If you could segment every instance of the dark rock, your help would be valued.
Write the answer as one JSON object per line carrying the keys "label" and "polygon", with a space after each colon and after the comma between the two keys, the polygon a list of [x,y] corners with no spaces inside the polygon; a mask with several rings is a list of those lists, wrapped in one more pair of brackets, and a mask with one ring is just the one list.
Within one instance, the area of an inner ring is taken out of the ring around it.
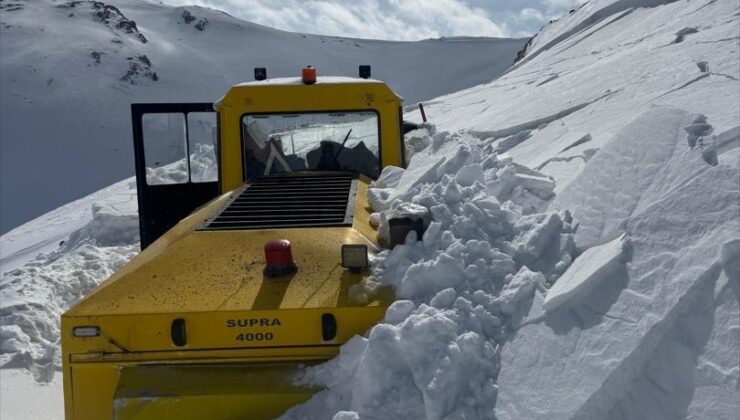
{"label": "dark rock", "polygon": [[517,51],[517,54],[513,64],[515,64],[524,58],[536,35],[535,35],[530,38],[529,39],[521,50]]}
{"label": "dark rock", "polygon": [[91,55],[95,61],[96,66],[97,65],[101,64],[101,57],[103,53],[97,52],[98,51],[94,51],[90,53],[92,54]]}
{"label": "dark rock", "polygon": [[207,26],[209,22],[207,19],[201,19],[195,24],[195,28],[200,31],[203,31],[206,25]]}
{"label": "dark rock", "polygon": [[692,34],[698,33],[699,32],[697,28],[693,27],[686,27],[676,32],[675,37],[676,35],[676,37],[672,43],[673,44],[677,44],[683,42],[686,36]]}
{"label": "dark rock", "polygon": [[5,4],[0,4],[0,10],[4,10],[10,12],[10,11],[14,11],[23,10],[23,5],[19,3],[9,3]]}
{"label": "dark rock", "polygon": [[126,57],[129,62],[129,67],[126,73],[121,77],[121,81],[127,82],[135,86],[141,77],[149,78],[153,81],[160,80],[157,74],[151,70],[151,60],[145,55],[136,56],[137,60],[132,57]]}
{"label": "dark rock", "polygon": [[91,2],[94,16],[101,22],[113,29],[121,30],[125,33],[132,35],[143,43],[147,43],[148,41],[144,35],[140,33],[134,20],[127,19],[117,7],[97,1]]}
{"label": "dark rock", "polygon": [[182,14],[183,21],[187,24],[189,24],[193,21],[197,18],[193,16],[190,11],[186,10],[184,10]]}

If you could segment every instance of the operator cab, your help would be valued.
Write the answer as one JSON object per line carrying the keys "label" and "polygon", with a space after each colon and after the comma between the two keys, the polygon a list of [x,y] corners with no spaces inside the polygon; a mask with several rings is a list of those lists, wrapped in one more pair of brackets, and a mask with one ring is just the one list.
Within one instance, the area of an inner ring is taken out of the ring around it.
{"label": "operator cab", "polygon": [[261,177],[309,172],[349,172],[372,179],[377,178],[385,165],[405,166],[403,139],[404,126],[401,108],[402,99],[382,82],[370,79],[370,66],[360,66],[360,78],[334,77],[316,77],[316,70],[309,67],[303,69],[301,78],[267,79],[266,68],[255,69],[255,81],[235,85],[217,103],[190,103],[132,104],[132,120],[135,150],[141,245],[144,249],[196,209],[220,195]]}

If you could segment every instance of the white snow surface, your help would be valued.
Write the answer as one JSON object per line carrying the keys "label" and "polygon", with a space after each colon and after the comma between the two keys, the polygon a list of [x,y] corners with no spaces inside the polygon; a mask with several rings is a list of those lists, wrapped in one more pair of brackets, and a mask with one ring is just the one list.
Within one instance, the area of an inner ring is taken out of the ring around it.
{"label": "white snow surface", "polygon": [[[392,213],[427,215],[425,236],[371,257],[375,279],[350,290],[357,299],[370,299],[379,284],[392,284],[398,297],[381,323],[343,345],[339,357],[305,371],[296,380],[326,387],[307,403],[289,410],[283,418],[385,419],[417,418],[440,419],[736,419],[740,409],[740,100],[740,4],[731,0],[679,1],[594,0],[544,28],[532,41],[524,59],[497,80],[424,103],[431,123],[407,135],[408,169],[387,168],[369,195],[381,230]],[[69,231],[89,226],[72,237],[80,238],[32,261],[2,279],[3,298],[21,305],[14,319],[2,314],[2,353],[11,366],[27,366],[39,381],[53,379],[55,309],[38,311],[32,302],[61,308],[54,286],[77,282],[82,289],[101,279],[137,251],[133,236],[118,244],[97,243],[91,212],[84,216],[70,215]],[[51,228],[15,249],[49,248],[64,235]],[[69,207],[70,212],[131,197],[130,187]],[[99,205],[98,217],[132,229],[125,215]],[[31,235],[53,217],[21,226]],[[77,297],[65,289],[67,306]],[[557,309],[544,310],[560,295]],[[417,112],[409,108],[406,118],[417,119]],[[628,250],[622,246],[621,236],[630,238]]]}
{"label": "white snow surface", "polygon": [[[19,369],[1,369],[0,374],[0,393],[2,397],[0,404],[0,418],[4,420],[13,420],[17,419],[28,420],[46,420],[63,419],[62,376],[56,376],[50,383],[38,384],[29,372]],[[29,402],[32,397],[33,401]]]}
{"label": "white snow surface", "polygon": [[619,268],[621,264],[627,262],[629,255],[630,240],[624,233],[623,235],[603,245],[595,246],[587,250],[581,255],[574,262],[548,291],[542,306],[545,311],[551,312],[567,304],[572,304],[577,298],[586,294],[597,287],[604,288],[609,286],[600,284],[614,277],[614,271]]}

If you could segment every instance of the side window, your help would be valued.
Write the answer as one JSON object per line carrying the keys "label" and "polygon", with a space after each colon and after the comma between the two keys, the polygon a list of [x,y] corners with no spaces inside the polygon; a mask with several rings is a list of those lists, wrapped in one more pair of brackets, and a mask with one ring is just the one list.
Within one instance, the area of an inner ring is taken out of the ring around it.
{"label": "side window", "polygon": [[142,115],[142,125],[145,161],[146,181],[147,185],[158,185],[212,182],[218,180],[218,165],[216,156],[217,134],[217,112],[197,112],[177,113],[147,113]]}
{"label": "side window", "polygon": [[217,154],[216,148],[217,142],[217,113],[211,112],[192,112],[187,114],[187,123],[190,158],[190,176],[192,182],[210,182],[218,180]]}
{"label": "side window", "polygon": [[150,185],[172,184],[187,183],[189,179],[185,115],[181,113],[150,113],[142,116],[142,125],[144,141],[144,149],[146,172],[146,182]]}

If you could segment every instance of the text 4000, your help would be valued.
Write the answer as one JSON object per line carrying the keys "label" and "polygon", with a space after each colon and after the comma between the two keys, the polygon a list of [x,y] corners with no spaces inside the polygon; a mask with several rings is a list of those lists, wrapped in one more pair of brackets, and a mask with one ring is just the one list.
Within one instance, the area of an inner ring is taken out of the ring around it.
{"label": "text 4000", "polygon": [[274,339],[273,333],[269,332],[264,333],[258,332],[256,333],[241,333],[236,336],[236,341],[270,341]]}

